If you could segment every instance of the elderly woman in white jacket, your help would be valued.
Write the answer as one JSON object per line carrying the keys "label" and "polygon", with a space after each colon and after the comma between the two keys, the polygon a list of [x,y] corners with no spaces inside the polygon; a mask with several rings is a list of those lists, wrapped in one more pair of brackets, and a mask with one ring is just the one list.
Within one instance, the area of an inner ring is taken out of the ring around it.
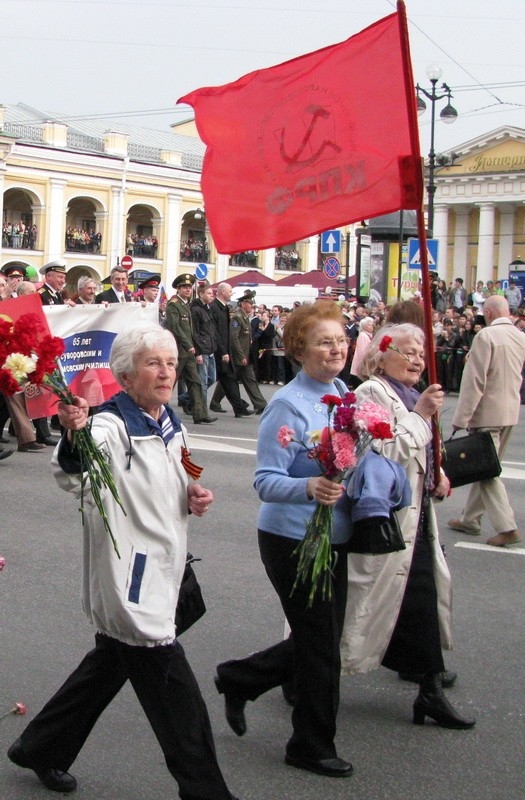
{"label": "elderly woman in white jacket", "polygon": [[359,400],[380,404],[391,412],[394,438],[375,442],[375,446],[380,453],[405,467],[412,491],[412,504],[396,513],[407,549],[388,555],[360,555],[350,553],[348,601],[342,641],[343,673],[364,672],[382,665],[395,671],[420,675],[420,690],[414,704],[413,717],[414,724],[423,724],[427,715],[443,727],[461,729],[471,728],[476,720],[462,718],[444,696],[440,675],[444,670],[442,648],[451,648],[450,614],[451,606],[451,587],[450,576],[439,541],[436,520],[431,497],[441,498],[447,494],[450,485],[442,472],[437,486],[432,486],[431,418],[441,407],[444,393],[439,385],[432,385],[421,394],[414,389],[424,368],[424,333],[418,326],[406,324],[385,326],[376,334],[362,362],[361,375],[365,380],[356,391]]}
{"label": "elderly woman in white jacket", "polygon": [[[84,499],[83,608],[95,629],[95,646],[9,749],[8,758],[20,767],[32,769],[48,789],[60,792],[74,791],[78,781],[68,772],[101,713],[129,679],[159,743],[168,769],[179,785],[180,796],[186,800],[233,800],[217,762],[207,709],[178,637],[175,620],[176,606],[186,559],[188,513],[202,517],[214,499],[210,490],[188,480],[183,460],[186,431],[169,405],[176,380],[177,346],[170,332],[150,322],[120,331],[113,343],[109,358],[110,368],[123,390],[101,406],[91,423],[91,436],[105,452],[126,516],[105,488],[100,491],[122,557],[118,559],[97,508],[86,486]],[[74,405],[59,404],[60,421],[67,430],[54,455],[55,477],[61,487],[79,497],[84,476],[71,432],[87,426],[87,401],[76,397]]]}

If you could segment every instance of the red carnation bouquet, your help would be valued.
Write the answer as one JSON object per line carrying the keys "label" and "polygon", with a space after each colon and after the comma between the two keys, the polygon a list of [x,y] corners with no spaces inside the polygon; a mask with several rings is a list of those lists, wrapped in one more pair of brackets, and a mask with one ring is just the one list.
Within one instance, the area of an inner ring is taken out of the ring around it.
{"label": "red carnation bouquet", "polygon": [[[60,368],[58,360],[64,351],[63,339],[49,335],[44,315],[29,313],[21,316],[14,321],[0,317],[0,391],[9,397],[23,390],[29,384],[48,387],[63,403],[73,404],[74,400]],[[83,494],[86,480],[88,480],[93,498],[112,541],[116,554],[120,558],[118,547],[110,526],[101,496],[102,487],[108,488],[114,499],[125,513],[105,455],[92,438],[89,427],[73,432],[72,444],[79,455],[82,474],[88,473],[86,479],[82,481],[81,491],[80,510],[83,511]]]}
{"label": "red carnation bouquet", "polygon": [[[371,402],[358,403],[354,392],[347,392],[344,396],[324,395],[320,401],[327,406],[328,425],[320,430],[310,433],[307,444],[294,439],[295,432],[287,426],[283,426],[278,430],[277,438],[282,447],[287,447],[293,442],[308,450],[308,457],[316,461],[323,476],[336,483],[342,483],[374,439],[389,439],[393,437],[388,409]],[[320,583],[323,600],[331,598],[331,580],[334,563],[331,545],[333,518],[333,507],[318,503],[308,523],[305,536],[294,552],[299,556],[297,574],[292,593],[299,583],[311,582],[308,606],[312,605]]]}

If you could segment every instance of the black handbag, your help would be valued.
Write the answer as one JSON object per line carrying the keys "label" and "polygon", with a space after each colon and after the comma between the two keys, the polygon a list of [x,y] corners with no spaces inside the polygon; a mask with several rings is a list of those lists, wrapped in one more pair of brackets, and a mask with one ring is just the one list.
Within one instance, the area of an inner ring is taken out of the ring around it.
{"label": "black handbag", "polygon": [[177,636],[181,635],[200,619],[206,611],[206,608],[201,589],[194,571],[192,565],[195,561],[199,561],[199,558],[195,558],[188,552],[185,567],[178,597],[175,619]]}
{"label": "black handbag", "polygon": [[490,431],[481,431],[472,433],[453,440],[454,433],[443,445],[443,455],[442,466],[452,488],[458,487],[482,480],[494,478],[501,474],[501,465]]}
{"label": "black handbag", "polygon": [[348,546],[348,551],[354,553],[376,555],[388,554],[406,549],[402,533],[395,513],[391,511],[389,518],[376,516],[363,519],[353,523],[352,532]]}

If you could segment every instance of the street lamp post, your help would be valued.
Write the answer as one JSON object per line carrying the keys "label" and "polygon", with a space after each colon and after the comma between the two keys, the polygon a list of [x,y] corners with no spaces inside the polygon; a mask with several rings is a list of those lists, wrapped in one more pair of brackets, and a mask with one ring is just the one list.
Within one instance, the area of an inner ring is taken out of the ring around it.
{"label": "street lamp post", "polygon": [[448,124],[452,123],[456,120],[458,115],[456,109],[449,103],[452,97],[451,90],[445,82],[441,85],[442,95],[436,91],[437,84],[441,77],[442,71],[438,65],[433,64],[428,67],[426,72],[431,84],[430,92],[417,84],[416,88],[417,98],[417,111],[420,116],[426,109],[426,104],[421,95],[425,96],[431,103],[431,128],[427,191],[428,199],[427,222],[429,239],[433,236],[434,213],[434,198],[436,189],[435,178],[436,155],[434,147],[435,129],[435,110],[436,102],[447,98],[447,104],[440,113],[441,120]]}

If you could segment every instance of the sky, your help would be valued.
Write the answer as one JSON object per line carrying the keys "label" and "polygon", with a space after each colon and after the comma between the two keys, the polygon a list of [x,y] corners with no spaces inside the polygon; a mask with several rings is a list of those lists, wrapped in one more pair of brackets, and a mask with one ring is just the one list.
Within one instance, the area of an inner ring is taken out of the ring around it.
{"label": "sky", "polygon": [[[0,104],[22,103],[47,112],[58,112],[62,118],[91,116],[108,120],[108,129],[118,127],[118,121],[167,131],[172,123],[188,118],[193,111],[187,106],[176,106],[177,98],[198,87],[228,83],[253,70],[267,67],[343,40],[396,10],[394,0],[237,0],[188,0],[0,0]],[[508,124],[525,130],[525,3],[521,0],[406,0],[414,78],[423,87],[431,89],[425,69],[436,63],[443,70],[441,80],[451,88],[458,117],[454,124],[436,123],[434,148],[438,154]],[[426,156],[430,145],[430,109],[419,119],[421,150]],[[436,103],[436,117],[447,102]]]}

